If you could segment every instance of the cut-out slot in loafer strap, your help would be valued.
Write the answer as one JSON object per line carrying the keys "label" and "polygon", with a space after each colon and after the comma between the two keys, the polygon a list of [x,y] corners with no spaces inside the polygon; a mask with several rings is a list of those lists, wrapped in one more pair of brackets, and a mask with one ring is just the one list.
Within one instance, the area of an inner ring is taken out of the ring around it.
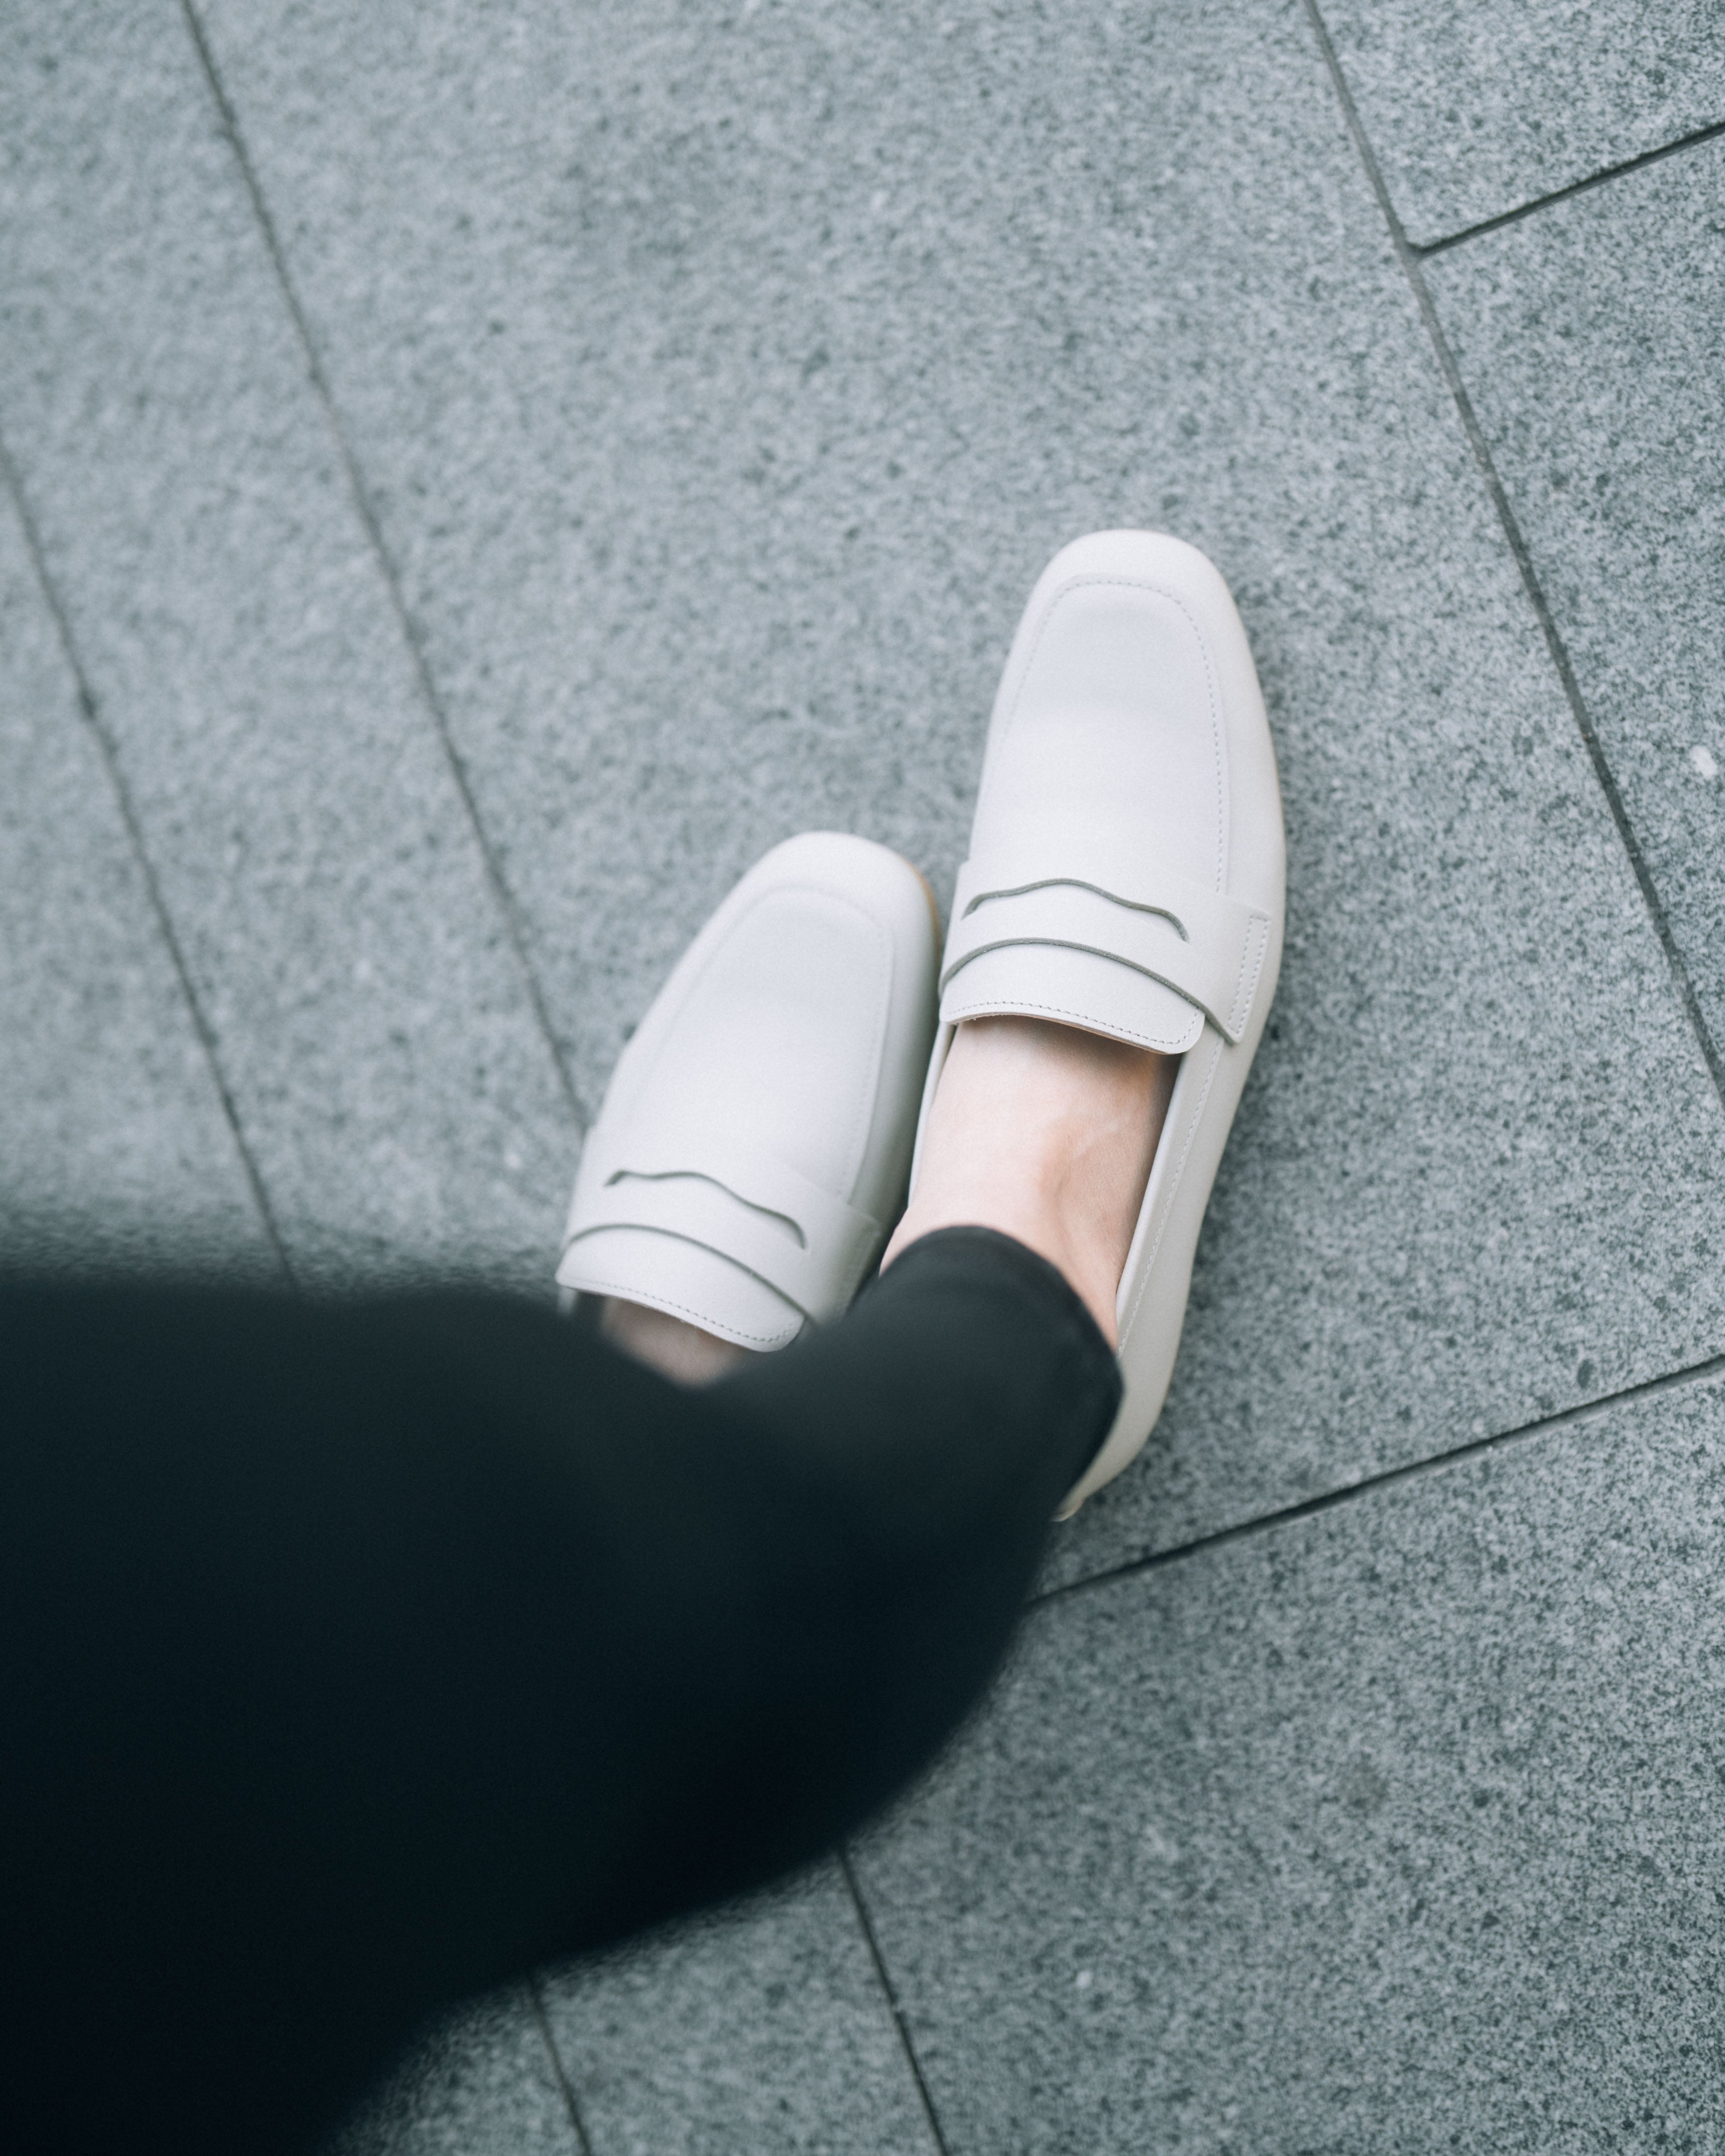
{"label": "cut-out slot in loafer strap", "polygon": [[588,1199],[572,1227],[564,1250],[603,1229],[627,1228],[666,1233],[713,1250],[766,1281],[803,1315],[819,1323],[839,1313],[849,1301],[881,1231],[876,1221],[763,1150],[733,1144],[719,1134],[702,1134],[670,1146],[619,1146],[613,1157],[595,1164]]}
{"label": "cut-out slot in loafer strap", "polygon": [[942,993],[963,968],[983,953],[1019,944],[1064,947],[1111,958],[1168,986],[1202,1011],[1231,1044],[1239,1042],[1247,1026],[1268,941],[1270,921],[1266,913],[1166,870],[1146,870],[1106,877],[1076,849],[1070,860],[1045,855],[1014,859],[998,855],[967,862],[959,876],[940,978]]}

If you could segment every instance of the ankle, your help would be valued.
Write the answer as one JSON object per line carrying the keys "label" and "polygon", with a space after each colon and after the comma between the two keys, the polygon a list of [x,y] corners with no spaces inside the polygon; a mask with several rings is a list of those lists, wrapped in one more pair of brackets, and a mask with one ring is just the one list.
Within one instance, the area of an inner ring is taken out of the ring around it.
{"label": "ankle", "polygon": [[745,1359],[750,1352],[669,1313],[617,1296],[607,1296],[603,1302],[598,1329],[615,1348],[680,1384],[697,1385],[711,1382]]}
{"label": "ankle", "polygon": [[979,1224],[1012,1236],[1055,1265],[1080,1296],[1111,1346],[1118,1339],[1115,1301],[1177,1066],[1175,1060],[1075,1029],[1029,1019],[1002,1018],[967,1023],[957,1030],[931,1113],[917,1188],[882,1261],[888,1264],[911,1241],[941,1227]]}

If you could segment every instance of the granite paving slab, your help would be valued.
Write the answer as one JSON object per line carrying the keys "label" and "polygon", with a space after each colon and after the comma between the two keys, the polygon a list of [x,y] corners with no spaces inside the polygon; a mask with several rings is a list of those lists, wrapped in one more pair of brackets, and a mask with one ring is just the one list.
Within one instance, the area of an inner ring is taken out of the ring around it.
{"label": "granite paving slab", "polygon": [[1041,562],[1075,532],[1118,523],[1170,527],[1208,548],[1235,585],[1267,688],[1289,812],[1291,911],[1282,989],[1206,1229],[1179,1377],[1155,1450],[1062,1537],[1057,1567],[1087,1572],[1696,1360],[1722,1343],[1719,1105],[1299,4],[873,11],[651,1],[621,17],[527,1],[503,18],[456,5],[204,0],[200,15],[485,817],[521,901],[555,1021],[589,1100],[674,955],[735,875],[768,844],[804,824],[855,828],[907,851],[947,895],[963,846],[984,721],[1014,622]]}
{"label": "granite paving slab", "polygon": [[1719,669],[1725,580],[1725,139],[1621,178],[1435,260],[1428,270],[1436,304],[1714,1044],[1725,1054],[1725,684]]}
{"label": "granite paving slab", "polygon": [[529,1991],[516,1988],[475,2002],[429,2029],[325,2144],[324,2156],[586,2156]]}
{"label": "granite paving slab", "polygon": [[267,1278],[274,1263],[239,1152],[97,745],[84,721],[72,673],[30,560],[12,499],[0,486],[0,1269],[218,1265]]}
{"label": "granite paving slab", "polygon": [[72,0],[0,17],[0,421],[80,661],[118,757],[230,1090],[296,1269],[312,1276],[452,1269],[545,1284],[577,1136],[500,911],[311,385],[253,211],[179,8],[167,0],[128,8]]}
{"label": "granite paving slab", "polygon": [[769,1894],[647,1938],[594,1963],[543,1980],[548,2020],[593,2156],[939,2156],[919,2093],[839,1866],[829,1862]]}
{"label": "granite paving slab", "polygon": [[1714,2150],[1724,2135],[1725,1936],[1719,1922],[1725,1817],[1717,1761],[1725,1737],[1725,1399],[1717,1380],[1653,1396],[1039,1607],[999,1694],[923,1790],[859,1852],[860,1878],[951,2156],[1256,2152]]}
{"label": "granite paving slab", "polygon": [[1511,8],[1485,0],[1322,0],[1321,11],[1396,208],[1410,239],[1426,244],[1725,121],[1725,18],[1714,0],[1525,0]]}

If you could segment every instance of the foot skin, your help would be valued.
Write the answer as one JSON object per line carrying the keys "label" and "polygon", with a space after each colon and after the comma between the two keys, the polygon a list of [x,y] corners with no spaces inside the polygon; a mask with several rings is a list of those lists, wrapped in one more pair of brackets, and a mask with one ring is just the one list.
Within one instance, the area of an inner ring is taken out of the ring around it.
{"label": "foot skin", "polygon": [[1004,1016],[965,1022],[957,1029],[932,1103],[915,1193],[883,1258],[883,1270],[912,1241],[942,1227],[981,1224],[1012,1236],[1053,1263],[1082,1299],[1111,1347],[1117,1345],[1117,1296],[1179,1060],[1045,1020]]}
{"label": "foot skin", "polygon": [[752,1351],[722,1339],[680,1319],[649,1306],[613,1296],[606,1298],[599,1317],[599,1331],[614,1346],[678,1383],[691,1386],[710,1383],[745,1359]]}

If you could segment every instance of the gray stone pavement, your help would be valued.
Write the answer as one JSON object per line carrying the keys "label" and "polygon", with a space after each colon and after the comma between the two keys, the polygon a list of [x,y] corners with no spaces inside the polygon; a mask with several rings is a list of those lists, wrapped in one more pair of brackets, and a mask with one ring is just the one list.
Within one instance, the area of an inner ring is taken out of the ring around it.
{"label": "gray stone pavement", "polygon": [[348,2132],[352,2149],[867,2151],[1712,2148],[1720,2145],[1720,1420],[1711,1362],[1725,1351],[1722,413],[1725,22],[1717,8],[1231,0],[881,8],[223,0],[0,7],[0,1050],[7,1240],[45,1258],[184,1251],[306,1279],[458,1268],[543,1293],[583,1122],[664,968],[732,880],[777,838],[824,824],[896,844],[951,892],[993,684],[1029,582],[1065,538],[1112,522],[1172,528],[1209,550],[1236,590],[1269,697],[1289,814],[1290,941],[1277,1010],[1218,1183],[1170,1407],[1144,1460],[1058,1536],[1014,1667],[928,1784],[855,1853],[757,1903],[480,2006],[439,2032]]}
{"label": "gray stone pavement", "polygon": [[1725,44],[1717,0],[1522,0],[1512,9],[1474,0],[1332,0],[1321,12],[1408,238],[1419,246],[1433,244],[1725,124]]}

